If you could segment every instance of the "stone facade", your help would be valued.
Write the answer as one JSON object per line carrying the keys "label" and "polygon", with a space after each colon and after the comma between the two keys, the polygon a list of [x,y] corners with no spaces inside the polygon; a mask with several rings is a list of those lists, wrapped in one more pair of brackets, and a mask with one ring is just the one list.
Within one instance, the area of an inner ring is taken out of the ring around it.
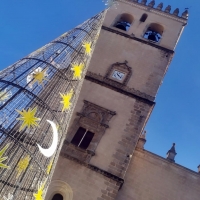
{"label": "stone facade", "polygon": [[[97,167],[80,162],[80,161],[62,153],[60,157],[58,162],[57,169],[53,177],[52,183],[57,180],[63,182],[67,182],[73,190],[73,195],[72,194],[70,199],[69,197],[63,200],[72,200],[72,196],[73,196],[73,200],[95,200],[93,199],[100,200],[113,200],[115,199],[119,189],[123,185],[123,180],[104,171],[97,168]],[[47,199],[53,196],[51,195],[56,193],[54,189],[50,184],[50,188],[47,194]],[[64,197],[65,195],[65,191],[69,189],[66,187],[59,191]],[[65,173],[62,172],[65,171]]]}
{"label": "stone facade", "polygon": [[[63,200],[127,200],[132,199],[143,200],[152,200],[156,196],[156,192],[165,193],[156,189],[157,185],[155,185],[155,190],[151,198],[143,198],[142,189],[143,182],[142,179],[145,178],[145,168],[140,169],[140,165],[147,164],[137,158],[138,150],[135,150],[139,137],[145,126],[155,105],[155,97],[174,54],[174,49],[182,31],[187,21],[185,18],[179,17],[153,8],[153,5],[149,6],[143,5],[136,2],[125,0],[119,0],[119,4],[118,9],[109,9],[105,19],[84,81],[76,107],[75,107],[68,131],[55,171],[50,187],[47,193],[46,200],[51,200],[54,194],[57,192],[63,195]],[[77,145],[71,143],[80,127],[86,131],[94,132],[94,136],[86,149],[81,148]],[[144,38],[144,35],[150,26],[158,28],[163,38],[156,43]],[[126,31],[116,28],[115,24],[120,20],[122,16],[128,17],[130,24],[130,28]],[[147,16],[146,21],[141,22],[140,18],[145,12]],[[134,182],[134,176],[142,178],[136,180],[139,182]],[[114,73],[120,74],[117,79]],[[156,176],[154,171],[152,176]],[[133,187],[138,189],[133,191]],[[151,178],[149,174],[149,181]]]}
{"label": "stone facade", "polygon": [[115,200],[179,200],[199,200],[200,194],[200,174],[190,170],[184,167],[179,165],[159,156],[145,150],[137,149],[134,153],[127,172],[127,176],[125,177],[124,184],[117,196]]}

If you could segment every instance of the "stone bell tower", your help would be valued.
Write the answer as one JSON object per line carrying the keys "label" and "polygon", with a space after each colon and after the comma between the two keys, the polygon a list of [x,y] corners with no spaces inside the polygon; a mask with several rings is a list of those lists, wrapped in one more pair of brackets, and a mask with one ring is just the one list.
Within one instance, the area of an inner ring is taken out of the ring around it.
{"label": "stone bell tower", "polygon": [[155,104],[155,97],[174,54],[174,50],[184,28],[187,23],[188,14],[186,10],[180,17],[178,8],[171,13],[171,7],[167,6],[163,11],[163,3],[154,8],[155,2],[151,1],[148,5],[145,0],[140,3],[135,0],[118,0],[119,4],[116,9],[109,9],[105,18],[84,83],[72,118],[64,145],[49,189],[46,198],[48,200],[55,199],[59,196],[65,200],[107,200],[116,199],[123,200],[134,199],[130,194],[126,199],[119,195],[127,176],[132,176],[127,171],[139,137],[145,126],[149,118]]}

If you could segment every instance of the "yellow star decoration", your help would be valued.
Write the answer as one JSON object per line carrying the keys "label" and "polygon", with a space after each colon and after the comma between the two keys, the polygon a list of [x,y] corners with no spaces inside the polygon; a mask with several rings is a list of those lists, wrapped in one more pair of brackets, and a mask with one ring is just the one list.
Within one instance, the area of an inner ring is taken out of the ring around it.
{"label": "yellow star decoration", "polygon": [[46,171],[48,175],[50,174],[52,167],[53,163],[53,159],[51,159],[48,166],[47,165],[47,170]]}
{"label": "yellow star decoration", "polygon": [[0,102],[4,103],[5,101],[9,99],[12,95],[12,94],[9,90],[7,93],[6,89],[2,91],[0,91]]}
{"label": "yellow star decoration", "polygon": [[24,129],[22,128],[28,127],[28,128],[36,126],[38,126],[37,120],[38,122],[40,119],[41,118],[37,118],[34,116],[37,111],[37,107],[35,107],[32,111],[30,107],[28,110],[29,111],[27,111],[23,109],[22,111],[16,110],[21,116],[22,117],[16,119],[19,120],[23,121],[23,122],[19,130],[20,130],[20,131]]}
{"label": "yellow star decoration", "polygon": [[34,193],[33,195],[35,198],[35,200],[44,200],[43,193],[44,193],[44,189],[46,182],[45,180],[45,182],[40,185],[39,185],[37,193]]}
{"label": "yellow star decoration", "polygon": [[71,70],[74,71],[73,78],[74,79],[81,79],[82,71],[83,73],[84,64],[82,63],[78,64],[80,65],[76,64],[72,64],[72,66]]}
{"label": "yellow star decoration", "polygon": [[91,42],[83,42],[83,45],[82,45],[85,49],[85,53],[86,55],[90,55],[92,50],[91,47]]}
{"label": "yellow star decoration", "polygon": [[47,69],[44,69],[46,70],[34,72],[33,75],[33,84],[36,82],[38,82],[38,84],[43,84],[41,83],[45,80],[49,80],[46,78],[47,74],[46,71],[47,73]]}
{"label": "yellow star decoration", "polygon": [[62,101],[59,102],[63,104],[63,107],[62,112],[69,109],[71,105],[71,102],[70,102],[74,92],[72,88],[69,93],[65,94],[61,94],[60,92],[60,94],[62,98]]}
{"label": "yellow star decoration", "polygon": [[8,149],[9,145],[8,143],[1,151],[0,149],[0,168],[4,168],[9,169],[10,167],[2,163],[4,161],[9,157],[2,157],[6,150]]}
{"label": "yellow star decoration", "polygon": [[17,174],[16,178],[18,178],[21,174],[22,173],[26,170],[29,164],[30,160],[30,156],[29,155],[25,157],[20,159],[20,160],[17,165],[16,172],[17,170]]}

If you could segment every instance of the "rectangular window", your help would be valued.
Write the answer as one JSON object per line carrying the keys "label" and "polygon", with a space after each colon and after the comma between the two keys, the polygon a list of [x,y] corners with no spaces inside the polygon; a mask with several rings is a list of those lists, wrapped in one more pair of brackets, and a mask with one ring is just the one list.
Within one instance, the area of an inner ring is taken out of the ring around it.
{"label": "rectangular window", "polygon": [[76,146],[77,146],[83,149],[87,149],[89,145],[92,140],[93,136],[94,138],[94,133],[91,132],[81,127],[80,126],[73,138],[71,142],[73,144]]}

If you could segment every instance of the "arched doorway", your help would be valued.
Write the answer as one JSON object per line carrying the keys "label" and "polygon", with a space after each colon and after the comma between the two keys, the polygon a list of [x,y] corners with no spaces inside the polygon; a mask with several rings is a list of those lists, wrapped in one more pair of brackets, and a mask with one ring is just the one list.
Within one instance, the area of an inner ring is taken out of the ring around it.
{"label": "arched doorway", "polygon": [[71,187],[70,186],[70,185],[63,181],[59,180],[53,180],[50,184],[46,195],[45,200],[72,200],[73,198],[73,192]]}
{"label": "arched doorway", "polygon": [[63,200],[63,196],[61,194],[57,193],[53,196],[52,200]]}

